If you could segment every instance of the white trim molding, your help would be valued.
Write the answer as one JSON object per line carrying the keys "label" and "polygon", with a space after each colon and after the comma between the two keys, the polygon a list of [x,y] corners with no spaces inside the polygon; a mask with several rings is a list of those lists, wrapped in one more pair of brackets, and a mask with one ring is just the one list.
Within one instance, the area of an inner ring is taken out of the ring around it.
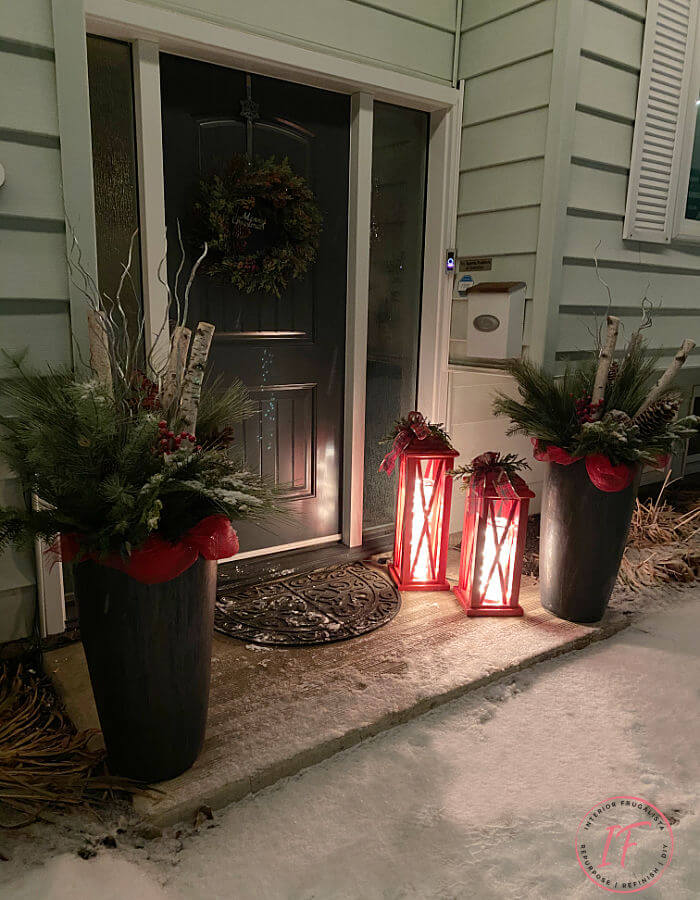
{"label": "white trim molding", "polygon": [[251,33],[235,27],[229,27],[131,0],[84,0],[88,29],[109,37],[132,41],[138,39],[157,42],[161,50],[259,74],[271,76],[350,94],[364,92],[372,93],[375,99],[428,111],[451,107],[459,102],[459,93],[450,86],[392,70],[301,47],[287,41]]}
{"label": "white trim molding", "polygon": [[453,273],[446,271],[446,251],[455,246],[463,93],[463,84],[458,93],[458,102],[449,109],[432,112],[430,122],[425,220],[423,276],[418,376],[418,409],[432,421],[445,422],[447,413],[448,387],[448,369]]}
{"label": "white trim molding", "polygon": [[[139,208],[139,226],[146,349],[151,352],[154,365],[158,368],[166,362],[170,344],[169,325],[167,319],[168,303],[167,290],[159,279],[159,269],[166,256],[166,237],[161,115],[159,48],[158,43],[137,40],[132,43],[132,58],[134,77],[135,131],[138,174]],[[167,270],[161,276],[167,280]]]}
{"label": "white trim molding", "polygon": [[558,3],[556,13],[551,83],[546,134],[542,193],[540,201],[535,273],[532,288],[532,323],[529,344],[529,357],[537,362],[549,366],[554,364],[558,332],[559,302],[563,272],[561,264],[566,236],[566,218],[576,113],[576,97],[579,83],[580,55],[583,31],[584,3]]}
{"label": "white trim molding", "polygon": [[700,15],[697,15],[693,38],[689,43],[688,56],[692,61],[690,80],[685,108],[679,123],[678,139],[681,147],[681,152],[678,183],[676,191],[676,211],[673,238],[685,242],[700,243],[700,221],[686,218],[686,212],[689,187],[700,101],[700,59],[696,50],[700,47]]}
{"label": "white trim molding", "polygon": [[263,548],[255,550],[242,552],[230,558],[219,560],[219,564],[232,563],[268,555],[272,552],[279,553],[302,549],[309,549],[317,547],[324,547],[330,544],[336,543],[340,543],[342,539],[342,535],[340,533],[324,537],[297,541],[285,544],[279,545],[273,548]]}
{"label": "white trim molding", "polygon": [[[52,635],[62,633],[65,629],[66,610],[62,563],[57,553],[53,552],[44,541],[37,539],[34,544],[37,581],[39,624],[40,633],[42,638]],[[43,507],[38,497],[32,494],[32,506],[34,510],[39,510]]]}
{"label": "white trim molding", "polygon": [[344,427],[343,484],[343,540],[349,547],[362,545],[365,436],[370,249],[371,191],[373,123],[374,113],[372,95],[359,92],[351,97],[348,229]]}

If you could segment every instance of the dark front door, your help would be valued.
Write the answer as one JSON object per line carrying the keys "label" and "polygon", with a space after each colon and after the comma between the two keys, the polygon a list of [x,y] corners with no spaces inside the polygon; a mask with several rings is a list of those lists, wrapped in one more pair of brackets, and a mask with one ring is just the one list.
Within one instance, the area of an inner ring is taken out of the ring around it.
{"label": "dark front door", "polygon": [[290,502],[289,519],[272,530],[246,525],[240,529],[242,552],[331,536],[340,533],[342,424],[344,368],[349,134],[349,97],[174,56],[161,55],[161,78],[166,220],[169,240],[168,267],[172,278],[177,266],[176,237],[178,219],[185,238],[193,231],[193,209],[201,176],[223,171],[234,154],[247,153],[252,156],[288,158],[291,167],[309,181],[323,216],[323,232],[316,262],[303,280],[291,283],[280,297],[242,294],[226,283],[202,275],[195,281],[190,298],[190,323],[205,320],[217,326],[210,361],[226,379],[241,378],[258,403],[258,414],[245,424],[241,440],[248,466],[277,484]]}

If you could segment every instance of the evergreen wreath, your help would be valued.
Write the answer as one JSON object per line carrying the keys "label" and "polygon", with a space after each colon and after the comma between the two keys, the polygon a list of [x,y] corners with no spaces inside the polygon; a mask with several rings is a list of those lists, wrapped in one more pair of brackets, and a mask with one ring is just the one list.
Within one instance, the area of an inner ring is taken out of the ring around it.
{"label": "evergreen wreath", "polygon": [[313,193],[305,178],[293,172],[287,158],[277,161],[274,156],[267,159],[236,154],[232,157],[224,174],[210,176],[200,183],[200,196],[195,206],[200,228],[200,238],[208,243],[209,251],[201,270],[209,276],[223,278],[244,294],[261,292],[279,297],[290,281],[301,279],[316,258],[322,230],[322,217]]}

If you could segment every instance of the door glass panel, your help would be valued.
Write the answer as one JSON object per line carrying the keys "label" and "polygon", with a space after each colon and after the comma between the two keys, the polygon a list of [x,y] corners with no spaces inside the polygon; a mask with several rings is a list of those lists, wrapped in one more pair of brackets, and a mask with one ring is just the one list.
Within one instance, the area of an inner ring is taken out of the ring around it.
{"label": "door glass panel", "polygon": [[429,117],[427,113],[382,103],[374,103],[368,336],[363,523],[364,531],[386,527],[393,522],[398,478],[378,473],[379,463],[389,448],[378,443],[390,430],[396,419],[414,409],[416,404],[423,264],[424,220]]}
{"label": "door glass panel", "polygon": [[[100,290],[113,297],[122,274],[122,264],[127,261],[131,238],[138,225],[138,200],[136,166],[133,81],[131,48],[129,43],[88,35],[87,44],[95,203],[98,278]],[[125,285],[121,298],[131,333],[135,335],[141,301],[141,273],[137,241],[131,272],[133,278]]]}

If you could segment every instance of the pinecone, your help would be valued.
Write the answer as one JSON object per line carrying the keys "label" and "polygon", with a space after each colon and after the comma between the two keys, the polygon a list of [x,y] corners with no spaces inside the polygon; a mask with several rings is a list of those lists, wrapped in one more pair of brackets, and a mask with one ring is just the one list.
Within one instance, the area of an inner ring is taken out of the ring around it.
{"label": "pinecone", "polygon": [[619,369],[619,365],[617,361],[612,361],[609,368],[607,379],[607,384],[610,385],[614,382],[617,376]]}
{"label": "pinecone", "polygon": [[651,406],[635,419],[635,424],[639,427],[640,437],[645,441],[650,439],[665,431],[667,427],[676,417],[680,403],[679,399],[673,398],[666,398],[660,400]]}

